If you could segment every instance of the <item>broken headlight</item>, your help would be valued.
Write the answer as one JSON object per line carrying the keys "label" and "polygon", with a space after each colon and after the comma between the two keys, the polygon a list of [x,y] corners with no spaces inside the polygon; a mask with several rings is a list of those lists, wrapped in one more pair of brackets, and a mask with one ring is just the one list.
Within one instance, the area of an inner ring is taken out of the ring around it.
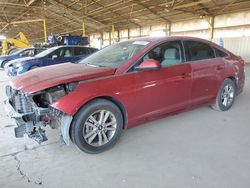
{"label": "broken headlight", "polygon": [[77,87],[78,83],[79,82],[73,82],[75,83],[65,84],[59,85],[45,90],[41,93],[33,97],[34,102],[40,107],[46,108],[51,104],[55,102],[66,95],[71,92]]}
{"label": "broken headlight", "polygon": [[65,86],[67,92],[71,92],[75,90],[75,89],[78,85],[80,83],[76,82],[71,83],[67,84]]}
{"label": "broken headlight", "polygon": [[50,103],[50,104],[56,101],[67,94],[67,91],[66,93],[64,85],[60,85],[55,87],[54,87],[47,90],[46,92],[48,99]]}

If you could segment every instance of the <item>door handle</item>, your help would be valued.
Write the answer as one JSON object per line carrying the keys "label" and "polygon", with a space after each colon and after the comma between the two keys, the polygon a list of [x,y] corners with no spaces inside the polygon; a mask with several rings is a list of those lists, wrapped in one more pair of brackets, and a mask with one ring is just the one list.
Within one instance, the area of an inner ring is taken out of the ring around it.
{"label": "door handle", "polygon": [[182,73],[181,77],[184,79],[188,78],[189,76],[190,78],[190,73]]}
{"label": "door handle", "polygon": [[224,69],[224,66],[218,65],[217,67],[216,65],[216,70],[220,71],[220,70]]}

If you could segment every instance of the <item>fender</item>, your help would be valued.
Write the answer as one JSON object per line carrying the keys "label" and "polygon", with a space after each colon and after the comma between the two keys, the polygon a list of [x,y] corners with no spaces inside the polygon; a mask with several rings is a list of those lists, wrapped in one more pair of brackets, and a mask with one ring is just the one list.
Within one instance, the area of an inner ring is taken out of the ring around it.
{"label": "fender", "polygon": [[120,102],[124,107],[127,111],[128,111],[129,104],[133,102],[134,96],[134,88],[133,84],[129,84],[124,87],[120,87],[120,85],[115,83],[119,83],[123,81],[118,79],[123,78],[125,76],[121,77],[119,76],[115,78],[113,77],[106,78],[102,80],[96,80],[92,81],[80,82],[78,86],[76,87],[74,91],[73,91],[67,95],[61,98],[52,104],[50,105],[54,108],[68,115],[73,116],[75,115],[82,106],[93,99],[103,97],[103,96],[112,98]]}

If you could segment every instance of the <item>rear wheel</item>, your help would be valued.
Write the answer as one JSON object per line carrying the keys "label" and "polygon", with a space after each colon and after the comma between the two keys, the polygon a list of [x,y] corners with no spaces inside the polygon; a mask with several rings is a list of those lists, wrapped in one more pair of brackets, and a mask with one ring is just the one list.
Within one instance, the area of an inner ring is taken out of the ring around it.
{"label": "rear wheel", "polygon": [[94,154],[95,153],[99,153],[104,151],[110,148],[115,145],[119,138],[122,132],[123,122],[123,118],[120,109],[116,105],[109,101],[104,99],[98,99],[91,102],[82,108],[77,114],[74,118],[72,123],[70,132],[72,141],[76,144],[79,149],[85,152]]}
{"label": "rear wheel", "polygon": [[233,104],[235,98],[236,92],[236,86],[234,81],[230,79],[225,79],[222,84],[218,92],[215,103],[212,107],[213,107],[213,109],[220,111],[226,111],[230,109]]}

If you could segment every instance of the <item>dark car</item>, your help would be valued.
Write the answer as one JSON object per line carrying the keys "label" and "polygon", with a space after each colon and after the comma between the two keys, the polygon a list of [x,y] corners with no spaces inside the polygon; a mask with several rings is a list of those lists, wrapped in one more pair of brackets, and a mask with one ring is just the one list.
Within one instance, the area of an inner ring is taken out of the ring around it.
{"label": "dark car", "polygon": [[11,60],[16,59],[22,58],[24,57],[33,56],[40,53],[41,52],[45,50],[44,48],[27,48],[25,49],[19,49],[12,53],[13,54],[2,56],[0,56],[0,64],[1,68],[4,68],[5,64]]}
{"label": "dark car", "polygon": [[244,60],[228,51],[211,42],[197,38],[185,37],[165,37],[161,38],[141,38],[115,44],[107,47],[84,59],[77,64],[68,63],[47,68],[38,69],[17,77],[11,81],[11,86],[5,87],[9,99],[5,102],[11,117],[15,118],[18,126],[15,130],[16,136],[20,137],[25,134],[39,142],[47,140],[43,126],[49,125],[53,128],[61,127],[62,139],[69,145],[69,138],[81,150],[90,153],[97,153],[107,150],[117,142],[123,130],[148,121],[154,119],[179,112],[195,106],[207,104],[220,111],[225,111],[230,109],[234,102],[236,95],[242,92],[245,80],[244,73]]}
{"label": "dark car", "polygon": [[69,62],[74,63],[87,56],[97,51],[97,49],[95,48],[80,46],[74,46],[70,45],[68,46],[58,46],[50,48],[37,55],[33,57],[29,57],[23,58],[10,62],[6,68],[6,71],[8,75],[12,77],[26,72],[30,70],[35,68],[47,66],[64,63]]}

